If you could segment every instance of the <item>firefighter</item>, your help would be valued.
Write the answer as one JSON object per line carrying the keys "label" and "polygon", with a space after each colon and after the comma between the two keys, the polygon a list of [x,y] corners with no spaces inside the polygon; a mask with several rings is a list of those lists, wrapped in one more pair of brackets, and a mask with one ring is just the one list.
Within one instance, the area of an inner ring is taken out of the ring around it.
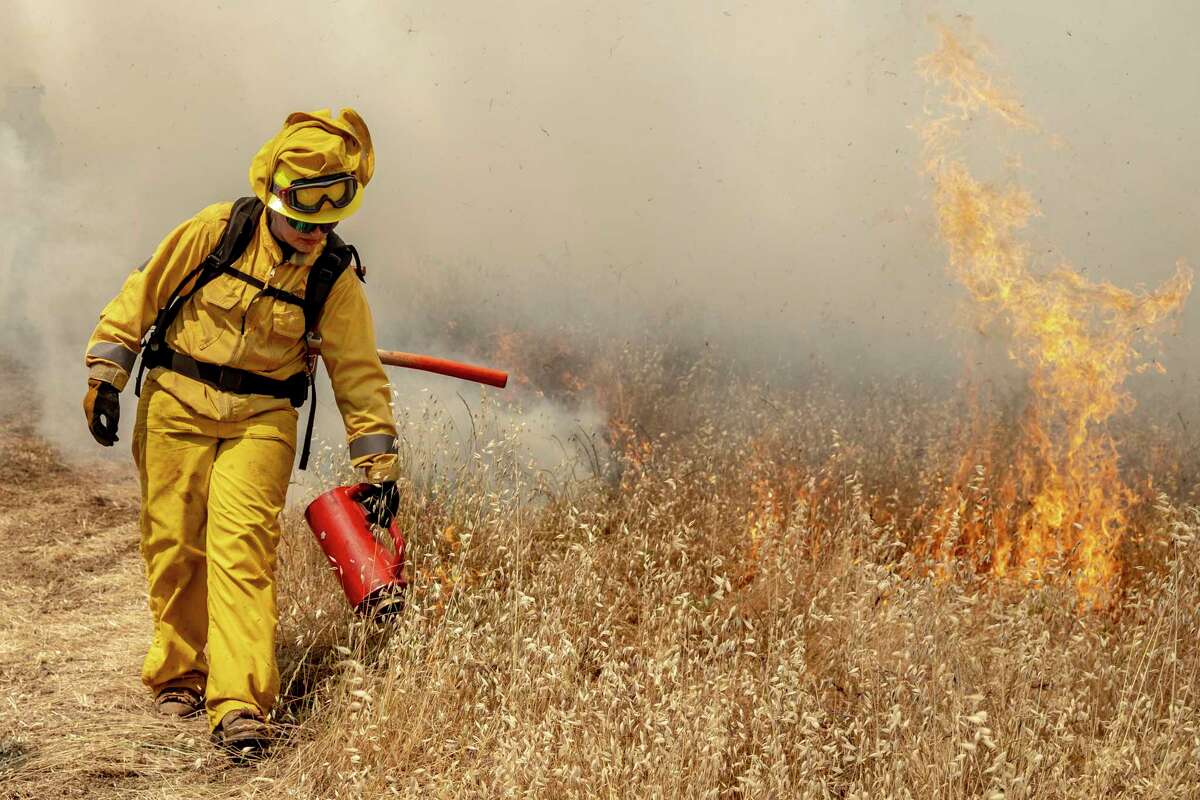
{"label": "firefighter", "polygon": [[[205,711],[215,742],[245,756],[261,755],[269,746],[268,718],[280,687],[275,655],[276,601],[275,572],[279,522],[296,453],[298,408],[308,392],[306,334],[316,335],[346,431],[352,463],[372,485],[373,521],[387,526],[397,509],[396,431],[390,405],[390,388],[378,357],[370,310],[356,269],[333,270],[320,308],[307,309],[318,268],[348,250],[331,230],[360,207],[375,161],[367,125],[352,108],[334,117],[328,110],[294,113],[253,158],[248,176],[256,198],[210,206],[174,229],[103,310],[85,353],[89,376],[84,408],[90,432],[105,447],[116,442],[122,392],[140,351],[145,369],[131,445],[141,487],[141,552],[145,562],[154,635],[141,673],[160,713],[187,717]],[[207,258],[222,245],[238,214],[251,213],[240,256],[215,275]]]}

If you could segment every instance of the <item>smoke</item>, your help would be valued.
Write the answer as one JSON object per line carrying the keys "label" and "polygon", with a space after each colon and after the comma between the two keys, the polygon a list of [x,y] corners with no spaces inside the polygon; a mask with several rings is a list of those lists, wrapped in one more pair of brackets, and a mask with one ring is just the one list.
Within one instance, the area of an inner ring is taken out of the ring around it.
{"label": "smoke", "polygon": [[[567,4],[538,0],[519,4],[261,3],[245,6],[9,2],[5,13],[11,47],[0,55],[0,180],[7,188],[0,251],[5,349],[34,364],[45,428],[60,444],[92,447],[79,418],[84,343],[102,306],[168,230],[209,203],[247,194],[245,172],[253,153],[293,109],[351,105],[363,112],[376,142],[379,166],[362,211],[342,228],[364,254],[381,345],[445,353],[447,319],[539,332],[581,329],[615,337],[712,344],[751,361],[797,371],[814,355],[847,373],[951,371],[966,338],[954,317],[962,292],[948,279],[919,165],[923,91],[912,65],[934,40],[925,15],[938,4],[696,4],[691,2]],[[1030,187],[1048,216],[1033,234],[1047,243],[1046,261],[1068,258],[1098,281],[1156,284],[1193,251],[1200,122],[1194,113],[1196,52],[1188,37],[1197,12],[1153,3],[1088,15],[1027,0],[980,11],[976,27],[989,37],[1035,116],[1064,143],[1057,151],[1025,154]],[[549,452],[587,420],[574,410],[547,411],[539,430]],[[429,387],[447,409],[461,405],[448,378],[396,377],[401,396]],[[1167,364],[1179,388],[1191,387],[1184,337],[1168,343]],[[318,424],[331,442],[342,436],[327,388]],[[1189,308],[1180,331],[1196,328]]]}

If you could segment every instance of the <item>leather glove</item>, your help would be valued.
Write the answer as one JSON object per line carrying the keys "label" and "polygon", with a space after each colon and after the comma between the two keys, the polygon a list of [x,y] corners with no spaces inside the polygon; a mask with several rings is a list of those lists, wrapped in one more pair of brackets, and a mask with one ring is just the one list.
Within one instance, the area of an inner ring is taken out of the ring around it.
{"label": "leather glove", "polygon": [[85,415],[90,432],[99,444],[111,447],[118,439],[117,433],[120,413],[119,393],[115,385],[93,378],[88,380],[88,390],[83,402]]}
{"label": "leather glove", "polygon": [[380,483],[372,484],[359,496],[367,513],[367,519],[369,523],[385,528],[390,527],[398,511],[399,503],[399,495],[395,481],[385,481]]}

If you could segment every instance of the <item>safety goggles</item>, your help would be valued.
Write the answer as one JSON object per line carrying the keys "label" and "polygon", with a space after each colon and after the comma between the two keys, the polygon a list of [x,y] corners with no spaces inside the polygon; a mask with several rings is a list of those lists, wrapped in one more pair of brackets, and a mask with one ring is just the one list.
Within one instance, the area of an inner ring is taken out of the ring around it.
{"label": "safety goggles", "polygon": [[357,193],[357,178],[347,173],[296,180],[286,188],[274,187],[274,193],[286,207],[301,213],[318,213],[327,202],[333,209],[341,209],[350,205]]}
{"label": "safety goggles", "polygon": [[288,223],[296,230],[301,233],[309,233],[315,230],[319,230],[326,234],[332,232],[339,222],[319,223],[308,222],[287,217],[285,217]]}

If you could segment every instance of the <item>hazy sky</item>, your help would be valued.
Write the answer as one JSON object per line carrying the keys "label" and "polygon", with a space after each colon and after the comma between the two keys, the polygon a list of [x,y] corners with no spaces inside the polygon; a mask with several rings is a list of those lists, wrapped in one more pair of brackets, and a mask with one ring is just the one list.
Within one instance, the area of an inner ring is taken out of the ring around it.
{"label": "hazy sky", "polygon": [[[6,99],[0,114],[0,160],[6,192],[0,254],[0,293],[35,317],[51,307],[70,311],[41,329],[68,385],[82,385],[83,344],[103,304],[171,227],[209,203],[246,194],[249,158],[292,109],[354,105],[375,136],[378,167],[361,212],[342,228],[370,265],[370,293],[386,345],[411,351],[434,345],[427,321],[451,312],[422,303],[422,288],[461,281],[464,303],[493,302],[521,325],[583,313],[618,332],[623,324],[659,314],[720,343],[771,355],[814,350],[852,361],[949,361],[961,345],[958,329],[946,330],[962,292],[947,279],[913,127],[921,123],[924,92],[913,63],[936,44],[928,18],[970,14],[996,53],[999,68],[1049,136],[1016,137],[979,124],[979,150],[1023,155],[1025,180],[1046,214],[1032,232],[1049,263],[1065,257],[1090,275],[1126,285],[1158,283],[1181,257],[1196,265],[1200,175],[1200,49],[1193,46],[1200,6],[1182,2],[805,3],[789,2],[254,3],[29,3],[0,0],[5,29],[0,68]],[[1194,334],[1200,321],[1194,300],[1183,315],[1182,335]],[[1190,374],[1183,349],[1175,346],[1174,379]]]}

